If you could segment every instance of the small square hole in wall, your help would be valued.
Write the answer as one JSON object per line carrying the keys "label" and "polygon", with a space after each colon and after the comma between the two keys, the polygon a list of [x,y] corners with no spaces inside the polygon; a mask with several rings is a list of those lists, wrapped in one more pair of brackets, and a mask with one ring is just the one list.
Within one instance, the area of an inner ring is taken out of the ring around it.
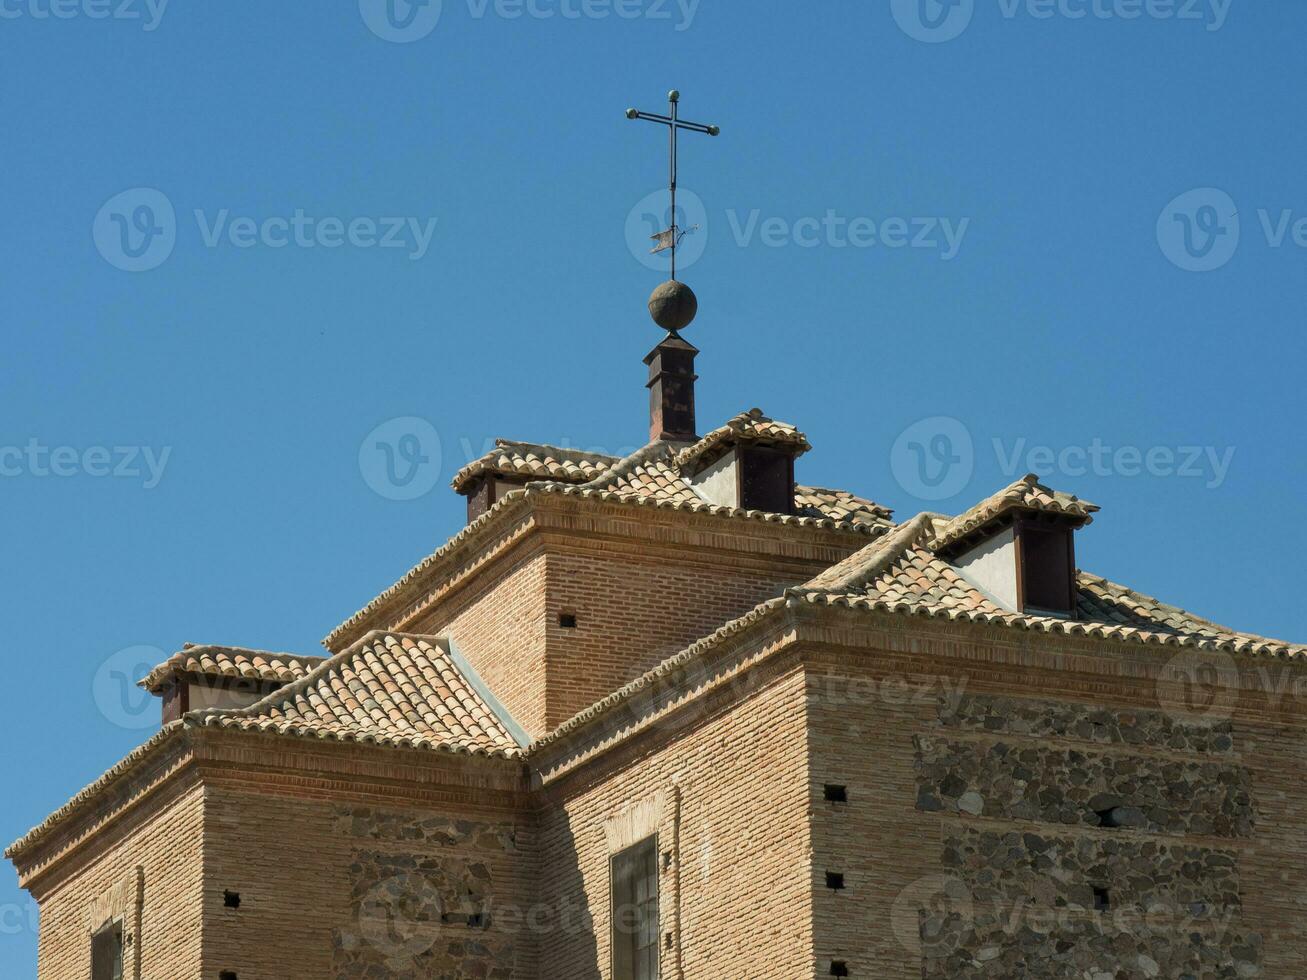
{"label": "small square hole in wall", "polygon": [[846,977],[850,976],[849,970],[845,961],[832,961],[830,965],[829,976]]}
{"label": "small square hole in wall", "polygon": [[577,616],[573,613],[564,612],[559,614],[558,619],[558,623],[561,628],[568,629],[573,629],[577,628]]}
{"label": "small square hole in wall", "polygon": [[1100,912],[1110,911],[1111,907],[1110,891],[1105,887],[1094,886],[1093,890],[1094,898],[1094,910]]}
{"label": "small square hole in wall", "polygon": [[844,803],[848,802],[847,791],[846,786],[838,784],[825,784],[824,789],[824,798],[826,801]]}
{"label": "small square hole in wall", "polygon": [[238,980],[238,975],[232,971],[223,971],[219,973],[219,980]]}
{"label": "small square hole in wall", "polygon": [[231,909],[239,909],[241,905],[241,897],[239,893],[231,891],[224,891],[224,907]]}
{"label": "small square hole in wall", "polygon": [[826,885],[829,889],[836,890],[841,890],[845,888],[844,874],[840,873],[827,871],[825,876],[826,878]]}

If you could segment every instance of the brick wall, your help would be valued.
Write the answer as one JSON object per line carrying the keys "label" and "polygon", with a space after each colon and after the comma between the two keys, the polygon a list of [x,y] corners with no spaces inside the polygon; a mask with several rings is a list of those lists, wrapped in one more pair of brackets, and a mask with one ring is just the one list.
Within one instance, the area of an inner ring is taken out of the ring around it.
{"label": "brick wall", "polygon": [[[399,800],[358,800],[346,789],[333,799],[270,785],[256,791],[247,786],[211,786],[206,803],[207,851],[202,904],[205,930],[203,976],[210,979],[229,969],[242,980],[407,980],[412,977],[475,977],[481,980],[515,980],[536,977],[535,949],[516,911],[529,905],[534,871],[534,832],[529,817],[476,806],[415,806]],[[238,910],[224,905],[227,891],[241,895]]]}
{"label": "brick wall", "polygon": [[[721,626],[796,583],[794,569],[783,570],[714,563],[694,554],[604,555],[551,549],[547,560],[548,670],[545,727],[550,730]],[[560,612],[576,615],[575,629],[559,626]]]}
{"label": "brick wall", "polygon": [[546,635],[546,558],[539,549],[518,549],[481,571],[475,585],[453,595],[450,600],[437,606],[412,628],[413,632],[448,634],[513,718],[534,737],[546,731],[545,663]]}
{"label": "brick wall", "polygon": [[175,784],[112,829],[102,830],[85,855],[67,857],[68,865],[58,869],[58,883],[37,883],[32,889],[41,907],[38,972],[40,980],[88,980],[91,967],[91,935],[110,917],[122,919],[125,933],[133,937],[124,955],[124,980],[193,980],[200,976],[200,927],[201,853],[204,839],[202,790],[192,783],[188,788]]}
{"label": "brick wall", "polygon": [[541,977],[575,980],[610,977],[609,861],[611,854],[651,831],[658,833],[659,852],[671,852],[670,864],[660,863],[660,915],[662,935],[673,935],[673,949],[663,948],[662,978],[747,977],[751,980],[792,980],[809,974],[811,958],[811,895],[807,833],[809,805],[801,671],[795,669],[757,690],[721,715],[696,719],[698,726],[649,754],[612,761],[602,774],[575,773],[556,789],[564,797],[542,814],[540,899],[551,927],[540,931]]}
{"label": "brick wall", "polygon": [[[542,735],[706,634],[790,586],[800,584],[866,543],[862,535],[812,529],[794,529],[738,519],[681,514],[660,514],[551,497],[538,501],[531,518],[488,540],[433,577],[429,593],[370,625],[418,633],[448,633],[504,706],[534,738]],[[561,612],[576,616],[576,628],[560,626]]]}

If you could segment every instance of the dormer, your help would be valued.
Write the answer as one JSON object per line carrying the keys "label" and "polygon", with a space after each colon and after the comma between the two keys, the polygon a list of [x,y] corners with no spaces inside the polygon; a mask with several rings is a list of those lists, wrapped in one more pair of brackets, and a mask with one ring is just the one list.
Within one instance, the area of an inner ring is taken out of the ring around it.
{"label": "dormer", "polygon": [[755,408],[735,417],[679,454],[675,459],[682,476],[698,496],[709,503],[732,508],[790,514],[795,513],[795,489],[794,464],[797,457],[811,448],[805,435],[790,425],[769,418]]}
{"label": "dormer", "polygon": [[175,721],[191,710],[214,708],[243,708],[253,704],[282,687],[303,677],[324,662],[325,658],[231,647],[186,643],[180,651],[154,668],[138,683],[143,689],[161,699],[163,724]]}
{"label": "dormer", "polygon": [[617,457],[553,446],[498,439],[495,449],[464,467],[454,477],[452,485],[456,492],[467,497],[467,522],[472,523],[506,494],[535,480],[547,480],[578,484],[590,481],[618,462]]}
{"label": "dormer", "polygon": [[934,546],[936,553],[950,562],[961,576],[1001,606],[1015,612],[1073,618],[1077,613],[1074,531],[1090,523],[1098,506],[1042,485],[1035,474],[1029,474],[940,527]]}

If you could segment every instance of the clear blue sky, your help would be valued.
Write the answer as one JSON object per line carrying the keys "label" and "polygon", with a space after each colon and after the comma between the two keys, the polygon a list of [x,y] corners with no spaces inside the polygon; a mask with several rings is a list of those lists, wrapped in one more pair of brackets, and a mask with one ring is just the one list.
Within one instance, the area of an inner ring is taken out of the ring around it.
{"label": "clear blue sky", "polygon": [[[901,3],[750,4],[720,0],[535,0],[533,7],[465,0],[387,15],[384,3],[174,2],[163,8],[79,0],[0,0],[0,108],[5,127],[0,249],[5,334],[0,416],[6,674],[3,839],[15,839],[148,735],[113,675],[190,640],[317,653],[319,638],[461,526],[464,502],[446,486],[455,469],[497,435],[619,450],[645,439],[644,355],[657,339],[643,302],[659,278],[627,244],[656,229],[638,205],[665,182],[664,132],[621,118],[627,105],[663,112],[667,88],[680,87],[684,117],[722,126],[721,138],[685,137],[681,182],[704,203],[683,276],[699,293],[700,428],[754,405],[802,427],[816,448],[800,462],[800,480],[859,491],[899,510],[957,510],[1038,464],[1054,485],[1101,503],[1099,519],[1079,537],[1080,565],[1240,628],[1307,640],[1296,570],[1301,552],[1303,301],[1307,273],[1305,92],[1298,79],[1307,8],[1298,3],[980,0],[954,9]],[[0,975],[33,975],[36,940],[9,872],[0,877]],[[397,473],[425,455],[419,480],[389,484],[376,440],[390,439]],[[407,219],[383,249],[387,217]]]}

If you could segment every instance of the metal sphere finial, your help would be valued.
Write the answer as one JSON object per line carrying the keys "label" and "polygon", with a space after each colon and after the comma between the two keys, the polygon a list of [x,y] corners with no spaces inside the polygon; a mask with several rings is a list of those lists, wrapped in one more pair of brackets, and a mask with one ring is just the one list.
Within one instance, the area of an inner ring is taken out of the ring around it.
{"label": "metal sphere finial", "polygon": [[688,326],[694,319],[697,313],[697,298],[689,286],[677,280],[668,280],[656,287],[649,299],[649,311],[655,323],[662,328],[674,333]]}
{"label": "metal sphere finial", "polygon": [[680,98],[680,94],[678,90],[673,89],[669,93],[668,97],[669,101],[674,103],[679,102]]}
{"label": "metal sphere finial", "polygon": [[625,113],[626,118],[633,120],[637,119],[639,115],[639,110],[632,108],[628,108]]}

